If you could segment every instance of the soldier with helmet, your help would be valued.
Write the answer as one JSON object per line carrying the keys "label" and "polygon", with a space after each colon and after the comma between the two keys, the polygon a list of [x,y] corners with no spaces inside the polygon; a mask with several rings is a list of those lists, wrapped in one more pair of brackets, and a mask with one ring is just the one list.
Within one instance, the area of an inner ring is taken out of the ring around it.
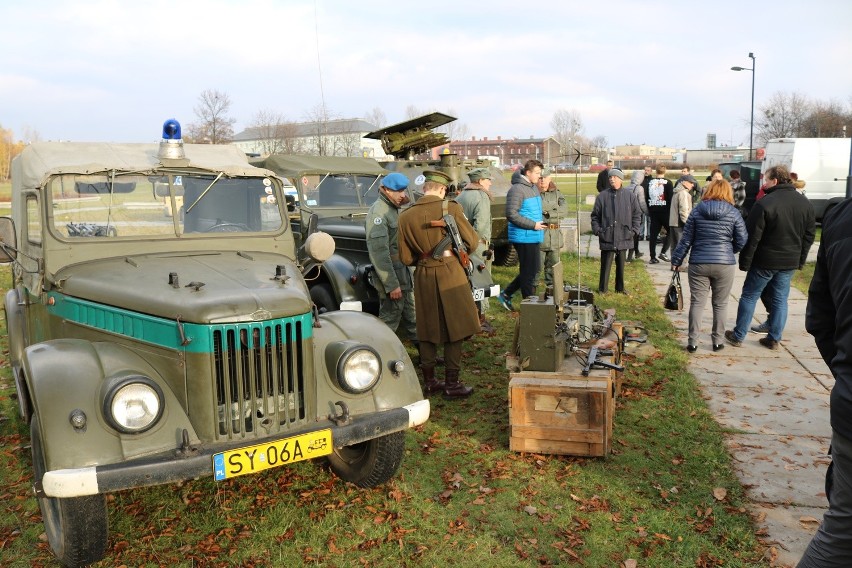
{"label": "soldier with helmet", "polygon": [[399,209],[408,202],[406,190],[408,186],[408,178],[400,173],[394,172],[384,176],[379,189],[379,197],[368,210],[366,221],[366,239],[369,256],[374,270],[370,281],[380,293],[380,308],[378,317],[394,331],[402,324],[405,338],[416,341],[416,321],[413,286],[410,269],[400,261],[398,242],[398,227]]}
{"label": "soldier with helmet", "polygon": [[[427,394],[443,391],[444,398],[453,399],[469,396],[473,389],[460,382],[462,342],[481,330],[468,278],[459,258],[449,246],[443,247],[446,229],[432,224],[448,214],[454,218],[460,235],[468,251],[476,248],[478,236],[464,215],[461,205],[453,201],[444,200],[451,181],[448,175],[437,171],[424,171],[424,196],[399,215],[399,255],[402,263],[415,267],[414,282],[417,332],[422,373]],[[444,344],[445,381],[436,380],[435,371],[438,344]]]}

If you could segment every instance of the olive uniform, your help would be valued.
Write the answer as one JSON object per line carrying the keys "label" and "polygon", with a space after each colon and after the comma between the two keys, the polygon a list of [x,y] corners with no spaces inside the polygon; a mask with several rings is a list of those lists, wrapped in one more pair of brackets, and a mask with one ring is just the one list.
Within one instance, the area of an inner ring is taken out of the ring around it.
{"label": "olive uniform", "polygon": [[[413,287],[410,269],[399,260],[398,229],[399,209],[381,194],[369,209],[366,221],[366,239],[370,260],[375,271],[371,276],[371,282],[380,293],[380,309],[378,317],[395,332],[402,322],[405,339],[416,339],[416,317]],[[402,290],[402,298],[398,300],[391,300],[387,294],[398,287]]]}
{"label": "olive uniform", "polygon": [[[477,234],[479,239],[477,247],[471,252],[485,261],[485,269],[490,277],[492,260],[488,251],[491,241],[492,222],[491,205],[491,197],[488,191],[478,183],[474,182],[467,185],[455,201],[461,205],[465,216]],[[487,311],[488,299],[486,298],[479,302],[480,309],[483,313]]]}
{"label": "olive uniform", "polygon": [[544,271],[544,281],[546,286],[553,286],[553,266],[560,260],[561,250],[564,244],[564,240],[560,225],[561,219],[567,215],[567,206],[565,196],[552,184],[551,188],[541,194],[544,221],[547,225],[540,248],[541,252],[541,261]]}

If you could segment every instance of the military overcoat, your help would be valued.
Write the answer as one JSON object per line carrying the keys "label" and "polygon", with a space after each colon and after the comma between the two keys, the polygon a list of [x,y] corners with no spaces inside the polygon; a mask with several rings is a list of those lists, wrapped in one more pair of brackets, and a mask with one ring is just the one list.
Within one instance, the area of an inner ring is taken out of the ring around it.
{"label": "military overcoat", "polygon": [[[442,219],[442,199],[434,195],[426,195],[399,215],[399,259],[406,265],[415,266],[414,282],[417,334],[419,340],[434,343],[456,342],[480,332],[480,323],[467,276],[456,256],[442,256],[437,259],[431,258],[435,248],[444,237],[446,231],[440,227],[432,227],[429,222]],[[461,236],[469,250],[475,249],[478,239],[476,232],[465,218],[461,206],[453,201],[446,204],[449,212],[455,219]]]}
{"label": "military overcoat", "polygon": [[546,251],[560,251],[564,244],[562,232],[559,227],[562,218],[566,217],[567,211],[567,204],[564,196],[558,189],[542,192],[542,206],[544,221],[549,227],[544,231],[544,237],[539,250]]}

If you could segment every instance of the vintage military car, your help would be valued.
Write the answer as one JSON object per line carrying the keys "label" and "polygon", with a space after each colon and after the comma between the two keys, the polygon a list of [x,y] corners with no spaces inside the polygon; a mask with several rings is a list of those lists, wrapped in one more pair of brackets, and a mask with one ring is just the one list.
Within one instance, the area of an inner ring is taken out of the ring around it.
{"label": "vintage military car", "polygon": [[[320,315],[312,302],[297,257],[280,179],[272,172],[250,166],[235,146],[183,145],[178,123],[167,120],[160,148],[155,144],[33,143],[14,160],[12,216],[0,218],[0,257],[13,264],[14,285],[5,298],[10,357],[21,415],[31,428],[35,491],[51,548],[63,565],[80,566],[101,559],[107,544],[106,492],[204,477],[225,480],[306,459],[326,456],[335,474],[364,488],[381,484],[394,475],[402,462],[406,429],[426,422],[430,412],[409,357],[398,338],[378,320],[362,313],[341,311]],[[304,256],[319,263],[333,252],[333,241],[317,232],[299,246]],[[180,197],[184,214],[163,217],[163,199],[170,200],[174,212]]]}
{"label": "vintage military car", "polygon": [[[332,236],[336,244],[334,254],[320,265],[305,273],[313,301],[322,312],[344,309],[379,314],[379,294],[370,281],[375,276],[367,247],[365,221],[370,207],[378,197],[382,178],[390,172],[370,158],[289,155],[272,155],[261,159],[252,160],[253,164],[273,171],[296,187],[297,199],[290,198],[291,222],[298,239],[305,239],[317,230]],[[499,293],[499,286],[494,284],[488,272],[483,272],[484,261],[473,256],[472,293],[476,301]],[[421,176],[406,189],[410,203],[420,197],[423,180]]]}

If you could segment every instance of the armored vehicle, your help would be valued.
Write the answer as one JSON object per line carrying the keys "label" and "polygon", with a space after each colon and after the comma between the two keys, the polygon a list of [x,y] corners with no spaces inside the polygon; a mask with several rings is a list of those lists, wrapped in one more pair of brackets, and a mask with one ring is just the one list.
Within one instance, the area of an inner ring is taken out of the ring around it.
{"label": "armored vehicle", "polygon": [[498,265],[514,265],[518,260],[508,239],[508,224],[505,214],[506,198],[510,185],[503,172],[488,159],[460,159],[455,153],[443,153],[436,159],[415,159],[419,156],[433,148],[449,143],[447,136],[434,130],[457,119],[451,116],[435,112],[402,122],[368,133],[365,137],[380,140],[384,151],[396,159],[380,163],[388,170],[402,173],[409,178],[416,198],[424,179],[421,173],[425,170],[438,170],[449,176],[452,181],[447,193],[451,196],[461,190],[468,183],[467,172],[479,168],[488,168],[492,174],[492,238],[491,247],[494,251],[494,263]]}
{"label": "armored vehicle", "polygon": [[[64,565],[79,566],[101,559],[107,544],[107,492],[205,477],[224,480],[324,455],[338,476],[365,488],[390,479],[402,464],[405,430],[426,421],[431,410],[400,340],[375,318],[354,311],[317,314],[297,258],[280,179],[271,171],[252,167],[234,146],[183,145],[177,121],[166,121],[162,144],[33,143],[12,162],[12,215],[0,219],[0,255],[13,265],[13,287],[4,298],[11,361],[21,417],[30,425],[35,490],[50,547]],[[330,255],[334,243],[318,232],[300,246],[303,255],[319,263]],[[184,215],[163,216],[163,198],[175,205],[180,196]]]}

